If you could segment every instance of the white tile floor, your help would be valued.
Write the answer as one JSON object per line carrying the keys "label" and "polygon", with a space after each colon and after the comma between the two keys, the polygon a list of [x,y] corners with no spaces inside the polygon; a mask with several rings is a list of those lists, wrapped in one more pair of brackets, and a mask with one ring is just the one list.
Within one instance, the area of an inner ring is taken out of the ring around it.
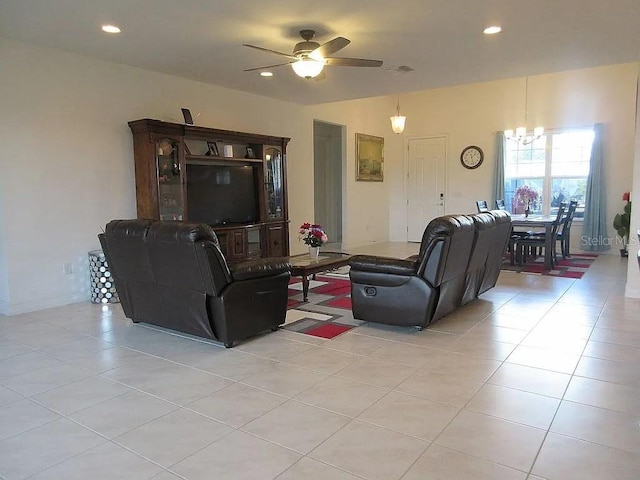
{"label": "white tile floor", "polygon": [[[623,298],[626,261],[614,256],[601,256],[581,281],[504,272],[498,286],[478,300],[422,331],[369,324],[327,341],[283,330],[243,342],[233,349],[130,323],[117,305],[107,307],[86,303],[0,319],[0,477],[4,479],[254,479],[562,479],[640,479],[640,301]],[[366,251],[403,257],[416,252],[417,245],[383,244]]]}

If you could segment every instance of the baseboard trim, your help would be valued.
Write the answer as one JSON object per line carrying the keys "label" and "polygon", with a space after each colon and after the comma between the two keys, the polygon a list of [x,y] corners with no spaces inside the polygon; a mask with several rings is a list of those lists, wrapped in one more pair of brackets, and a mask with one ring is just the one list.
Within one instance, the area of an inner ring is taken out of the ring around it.
{"label": "baseboard trim", "polygon": [[0,303],[0,315],[9,316],[16,315],[63,306],[74,303],[89,301],[88,295],[76,295],[65,298],[57,297],[44,298],[20,302],[8,302]]}

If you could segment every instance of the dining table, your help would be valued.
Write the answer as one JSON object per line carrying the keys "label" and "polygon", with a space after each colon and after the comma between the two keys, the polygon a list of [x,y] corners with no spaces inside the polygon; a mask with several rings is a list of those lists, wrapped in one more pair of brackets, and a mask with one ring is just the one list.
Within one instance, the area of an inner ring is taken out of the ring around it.
{"label": "dining table", "polygon": [[529,231],[536,229],[544,229],[545,233],[544,262],[544,270],[551,270],[553,266],[553,254],[555,246],[554,244],[555,240],[552,236],[553,227],[556,220],[556,215],[533,215],[515,214],[511,216],[512,224],[514,231],[522,230]]}

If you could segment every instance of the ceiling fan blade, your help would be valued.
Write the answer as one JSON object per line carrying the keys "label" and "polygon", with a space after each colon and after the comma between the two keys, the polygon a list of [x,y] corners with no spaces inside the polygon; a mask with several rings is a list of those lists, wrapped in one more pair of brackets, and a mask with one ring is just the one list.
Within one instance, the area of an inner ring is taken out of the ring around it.
{"label": "ceiling fan blade", "polygon": [[262,51],[275,54],[277,55],[284,56],[291,59],[297,58],[289,54],[269,49],[253,45],[247,44],[243,44],[243,46],[244,46]]}
{"label": "ceiling fan blade", "polygon": [[337,37],[335,38],[316,48],[316,49],[309,53],[310,57],[315,60],[321,60],[337,52],[345,47],[351,43],[347,38],[341,37]]}
{"label": "ceiling fan blade", "polygon": [[326,80],[326,75],[324,69],[320,74],[315,77],[313,77],[313,80],[317,81],[321,81]]}
{"label": "ceiling fan blade", "polygon": [[325,58],[325,65],[334,66],[343,66],[366,67],[379,67],[383,65],[383,61],[379,60],[366,59],[350,58],[335,57],[331,58]]}
{"label": "ceiling fan blade", "polygon": [[288,65],[289,65],[296,62],[292,61],[291,62],[287,62],[278,64],[271,65],[247,69],[243,70],[246,72],[252,71],[263,70],[281,66]]}

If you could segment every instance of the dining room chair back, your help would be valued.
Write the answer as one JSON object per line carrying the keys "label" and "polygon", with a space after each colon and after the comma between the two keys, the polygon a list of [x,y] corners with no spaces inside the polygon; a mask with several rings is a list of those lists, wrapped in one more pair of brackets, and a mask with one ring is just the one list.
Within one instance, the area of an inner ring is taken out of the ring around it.
{"label": "dining room chair back", "polygon": [[476,201],[476,204],[478,213],[488,212],[489,210],[487,202],[484,200],[478,200],[480,201]]}
{"label": "dining room chair back", "polygon": [[556,237],[556,241],[560,242],[562,258],[564,259],[570,258],[570,232],[572,224],[578,204],[579,203],[575,200],[570,201],[565,215]]}

